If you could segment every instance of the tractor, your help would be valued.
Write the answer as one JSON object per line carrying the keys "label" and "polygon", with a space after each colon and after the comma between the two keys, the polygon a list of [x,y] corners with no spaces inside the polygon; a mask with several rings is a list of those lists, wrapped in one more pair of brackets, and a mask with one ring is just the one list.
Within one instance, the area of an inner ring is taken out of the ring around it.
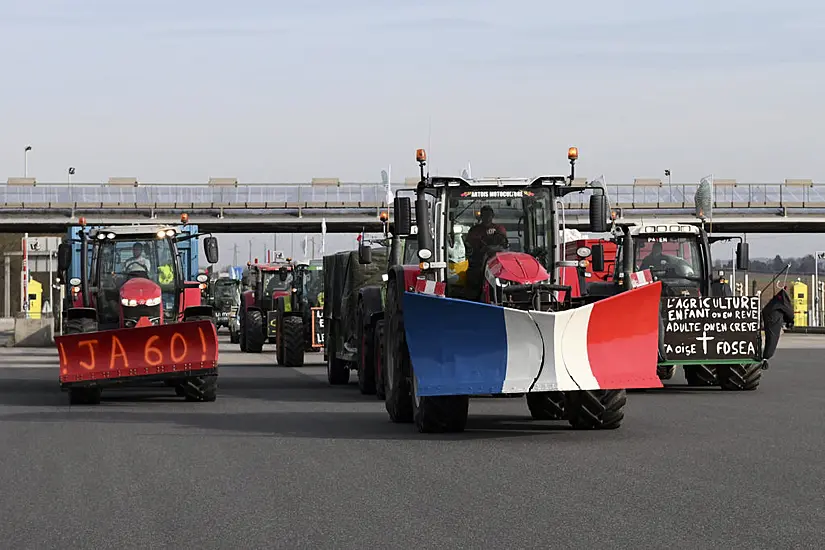
{"label": "tractor", "polygon": [[[579,149],[569,148],[570,176],[473,179],[425,176],[426,154],[422,148],[416,154],[421,174],[415,198],[419,269],[412,277],[399,265],[389,267],[387,278],[383,359],[386,409],[392,422],[414,423],[419,432],[460,432],[466,428],[470,396],[524,394],[533,419],[565,419],[576,429],[616,429],[622,424],[627,388],[662,388],[656,373],[656,351],[660,282],[611,297],[593,298],[581,294],[575,266],[564,262],[557,204],[565,195],[590,191],[590,230],[597,233],[606,231],[607,207],[604,189],[577,184],[573,172]],[[411,234],[412,205],[409,197],[394,197],[394,226],[399,236]]]}
{"label": "tractor", "polygon": [[766,347],[774,349],[780,332],[775,333],[776,342],[764,345],[761,331],[763,327],[759,296],[733,296],[730,287],[722,277],[714,274],[710,246],[717,241],[740,240],[736,249],[736,270],[747,271],[749,265],[748,246],[740,237],[709,235],[703,224],[674,223],[650,220],[641,224],[617,222],[613,229],[617,271],[609,282],[593,282],[588,289],[590,293],[610,295],[655,281],[662,283],[661,314],[657,373],[661,380],[671,379],[677,366],[682,365],[688,386],[721,386],[722,390],[749,391],[757,389],[771,353],[766,353]]}
{"label": "tractor", "polygon": [[304,365],[304,352],[312,351],[323,346],[318,337],[323,325],[319,326],[318,320],[323,318],[317,314],[323,309],[323,261],[312,261],[295,264],[293,271],[293,285],[290,294],[277,297],[275,309],[276,321],[275,337],[276,341],[276,359],[278,364],[289,367],[297,367]]}
{"label": "tractor", "polygon": [[[190,401],[215,401],[217,394],[217,374],[218,344],[211,306],[201,304],[200,291],[206,275],[198,275],[198,282],[185,281],[177,243],[204,236],[204,249],[209,263],[218,262],[218,246],[216,237],[181,232],[178,227],[167,225],[139,225],[98,228],[87,232],[85,218],[80,219],[80,277],[69,280],[73,302],[66,312],[66,331],[55,339],[60,359],[60,389],[68,392],[70,404],[99,404],[103,387],[162,382]],[[63,281],[72,261],[72,244],[64,241],[58,249],[58,270]],[[91,262],[87,259],[91,248]]]}
{"label": "tractor", "polygon": [[211,283],[212,287],[212,304],[214,309],[215,319],[215,323],[217,328],[225,327],[229,329],[231,343],[238,343],[240,336],[237,319],[241,298],[241,281],[237,279],[232,279],[228,277],[221,277]]}
{"label": "tractor", "polygon": [[251,353],[260,353],[265,342],[275,343],[276,333],[276,303],[279,297],[285,297],[291,294],[293,286],[293,266],[288,258],[286,263],[261,264],[255,263],[249,264],[243,276],[243,283],[244,289],[241,296],[240,315],[240,338],[239,342],[241,351]]}

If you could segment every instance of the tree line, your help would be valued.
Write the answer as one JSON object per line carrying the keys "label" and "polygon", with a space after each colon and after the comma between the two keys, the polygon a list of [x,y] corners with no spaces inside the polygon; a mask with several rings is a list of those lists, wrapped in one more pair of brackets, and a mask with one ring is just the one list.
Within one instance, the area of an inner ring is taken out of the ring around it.
{"label": "tree line", "polygon": [[[755,273],[767,273],[774,274],[781,271],[790,263],[791,265],[789,272],[795,274],[808,274],[813,275],[815,271],[815,260],[813,255],[809,255],[799,258],[789,257],[783,258],[778,254],[772,259],[751,259],[749,271]],[[731,270],[733,266],[733,260],[715,260],[714,265],[719,269]]]}

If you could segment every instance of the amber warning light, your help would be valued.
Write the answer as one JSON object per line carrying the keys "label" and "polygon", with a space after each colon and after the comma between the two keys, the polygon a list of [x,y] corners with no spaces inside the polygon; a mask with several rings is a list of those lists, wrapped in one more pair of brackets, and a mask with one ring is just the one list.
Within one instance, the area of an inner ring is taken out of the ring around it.
{"label": "amber warning light", "polygon": [[426,151],[423,149],[417,149],[416,152],[416,158],[417,162],[423,162],[427,160]]}
{"label": "amber warning light", "polygon": [[577,160],[578,156],[578,151],[577,147],[570,147],[568,150],[568,159],[571,160]]}

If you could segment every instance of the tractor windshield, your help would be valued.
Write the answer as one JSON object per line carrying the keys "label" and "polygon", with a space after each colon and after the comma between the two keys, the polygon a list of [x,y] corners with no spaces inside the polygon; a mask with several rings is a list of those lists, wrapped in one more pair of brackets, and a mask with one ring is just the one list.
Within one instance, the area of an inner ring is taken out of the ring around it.
{"label": "tractor windshield", "polygon": [[149,279],[164,288],[174,288],[175,261],[172,246],[168,238],[161,239],[148,237],[131,240],[107,239],[99,241],[100,284],[105,287],[107,282],[119,286],[129,278],[138,277]]}
{"label": "tractor windshield", "polygon": [[216,296],[219,300],[234,303],[240,303],[240,288],[238,282],[234,281],[230,282],[219,282],[216,285]]}
{"label": "tractor windshield", "polygon": [[702,274],[702,258],[696,236],[673,235],[634,236],[634,267],[635,271],[650,269],[652,274],[661,279],[678,279],[701,280]]}
{"label": "tractor windshield", "polygon": [[278,269],[271,271],[263,271],[263,280],[264,294],[271,297],[274,292],[290,290],[293,280],[293,274],[292,270],[289,270],[286,280],[281,280]]}
{"label": "tractor windshield", "polygon": [[539,188],[505,189],[499,188],[475,189],[457,188],[451,190],[449,215],[451,222],[448,232],[448,254],[450,262],[458,263],[492,248],[501,248],[516,252],[529,253],[544,261],[547,249],[549,192],[545,189]]}
{"label": "tractor windshield", "polygon": [[317,267],[308,267],[304,273],[303,282],[303,287],[302,292],[304,297],[308,300],[309,304],[313,307],[317,304],[319,295],[323,290],[323,271]]}

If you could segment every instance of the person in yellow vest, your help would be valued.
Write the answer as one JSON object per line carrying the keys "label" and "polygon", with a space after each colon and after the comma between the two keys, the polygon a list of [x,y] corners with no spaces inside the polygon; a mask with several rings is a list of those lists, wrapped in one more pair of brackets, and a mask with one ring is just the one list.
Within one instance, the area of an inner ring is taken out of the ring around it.
{"label": "person in yellow vest", "polygon": [[159,284],[165,286],[173,284],[174,280],[174,273],[173,268],[171,264],[167,264],[159,266],[158,270]]}
{"label": "person in yellow vest", "polygon": [[318,307],[323,307],[324,305],[324,293],[322,290],[318,295],[317,299],[318,305]]}

